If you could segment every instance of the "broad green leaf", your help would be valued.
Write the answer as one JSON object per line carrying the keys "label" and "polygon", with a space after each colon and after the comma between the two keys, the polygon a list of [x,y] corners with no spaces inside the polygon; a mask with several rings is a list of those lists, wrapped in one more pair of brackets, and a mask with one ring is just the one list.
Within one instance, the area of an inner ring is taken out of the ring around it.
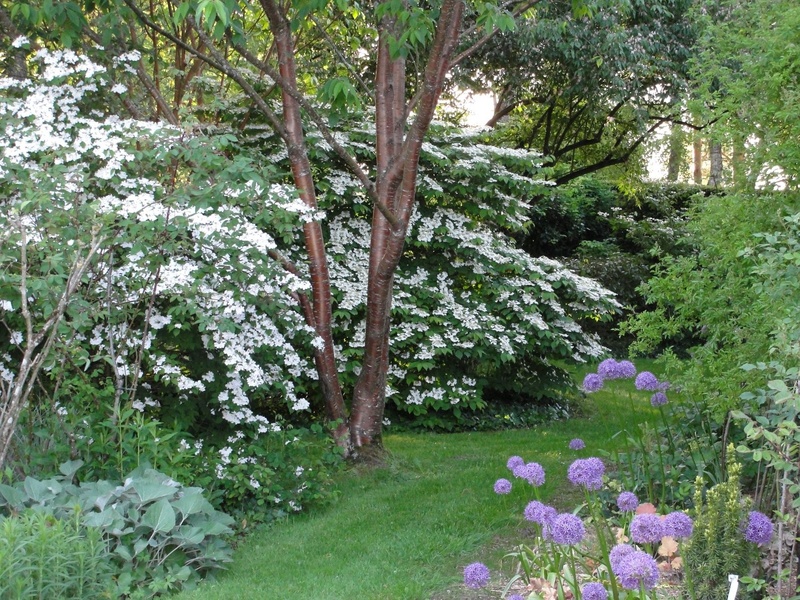
{"label": "broad green leaf", "polygon": [[142,523],[157,532],[167,532],[173,529],[176,523],[176,517],[175,512],[167,499],[163,498],[150,507],[144,515],[142,519]]}
{"label": "broad green leaf", "polygon": [[177,491],[175,487],[170,486],[155,482],[139,480],[134,480],[132,487],[144,504],[160,498],[168,497],[174,495]]}

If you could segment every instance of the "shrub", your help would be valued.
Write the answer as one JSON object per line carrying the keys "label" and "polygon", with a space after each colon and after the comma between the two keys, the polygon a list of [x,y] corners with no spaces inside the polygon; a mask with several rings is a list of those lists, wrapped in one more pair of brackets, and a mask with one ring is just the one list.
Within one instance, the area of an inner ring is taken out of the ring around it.
{"label": "shrub", "polygon": [[0,598],[17,599],[46,599],[91,598],[110,597],[113,585],[111,578],[110,557],[106,543],[99,529],[83,526],[79,512],[67,519],[59,519],[48,513],[28,509],[16,515],[4,517],[0,516]]}
{"label": "shrub", "polygon": [[145,467],[134,470],[120,485],[106,481],[86,482],[76,485],[71,483],[81,465],[80,461],[62,465],[60,475],[44,481],[29,477],[13,486],[0,483],[0,509],[5,512],[32,509],[62,519],[73,520],[83,526],[97,530],[108,547],[108,555],[115,569],[115,597],[145,598],[193,584],[202,576],[224,567],[231,560],[232,550],[222,536],[230,533],[233,521],[229,516],[214,509],[204,497],[202,489],[183,486],[167,476]]}
{"label": "shrub", "polygon": [[[758,373],[745,374],[738,368],[744,363],[757,363],[769,355],[783,325],[784,336],[791,335],[792,313],[786,309],[796,305],[796,272],[782,257],[791,256],[791,220],[782,220],[788,211],[797,212],[800,197],[790,193],[742,193],[723,197],[710,196],[692,210],[688,228],[697,252],[683,257],[664,257],[650,280],[641,288],[650,306],[623,324],[624,331],[636,335],[633,351],[648,354],[662,349],[665,342],[687,347],[693,360],[681,362],[683,354],[673,351],[663,352],[669,378],[680,384],[688,394],[706,403],[720,421],[728,410],[741,407],[739,397],[744,388],[754,389],[766,383]],[[787,350],[777,348],[778,356]],[[755,247],[759,240],[767,245]],[[784,229],[789,235],[782,239]]]}
{"label": "shrub", "polygon": [[750,500],[742,495],[740,482],[741,466],[736,460],[733,445],[728,447],[727,480],[710,488],[703,499],[703,480],[698,477],[694,501],[695,530],[684,552],[687,582],[692,598],[698,600],[715,600],[726,596],[729,587],[728,574],[735,574],[741,576],[749,575],[758,557],[758,545],[745,539],[744,530],[749,512]]}

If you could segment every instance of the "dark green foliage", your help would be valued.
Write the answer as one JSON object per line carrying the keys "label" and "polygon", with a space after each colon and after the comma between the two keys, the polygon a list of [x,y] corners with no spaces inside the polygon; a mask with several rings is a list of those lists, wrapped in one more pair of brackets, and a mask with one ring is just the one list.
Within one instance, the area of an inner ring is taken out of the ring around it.
{"label": "dark green foliage", "polygon": [[[677,184],[645,184],[632,190],[595,178],[583,178],[537,197],[532,202],[532,226],[522,242],[526,251],[535,256],[541,255],[557,257],[579,274],[596,279],[617,294],[617,299],[627,310],[626,315],[645,309],[646,301],[637,288],[649,278],[651,268],[661,255],[683,255],[691,250],[691,244],[685,233],[686,214],[695,198],[712,192],[696,186]],[[585,329],[599,335],[605,345],[621,355],[633,339],[630,335],[621,339],[616,330],[623,316],[607,322],[585,320],[580,323]]]}

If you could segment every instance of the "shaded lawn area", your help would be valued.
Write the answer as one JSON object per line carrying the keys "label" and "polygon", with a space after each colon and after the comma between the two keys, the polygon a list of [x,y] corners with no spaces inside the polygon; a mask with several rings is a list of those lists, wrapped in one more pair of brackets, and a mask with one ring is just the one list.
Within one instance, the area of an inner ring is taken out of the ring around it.
{"label": "shaded lawn area", "polygon": [[[582,417],[525,430],[479,433],[439,434],[389,434],[384,439],[389,455],[385,466],[351,468],[337,478],[338,497],[327,506],[251,533],[239,546],[229,571],[194,591],[177,596],[184,600],[310,599],[321,600],[406,600],[436,598],[486,598],[485,593],[466,590],[461,582],[462,568],[479,559],[496,571],[504,554],[519,542],[523,508],[534,496],[529,484],[515,480],[511,495],[498,497],[493,491],[493,482],[500,477],[513,479],[504,464],[513,453],[543,465],[548,479],[540,490],[540,499],[570,511],[582,498],[566,481],[566,469],[575,458],[593,456],[598,449],[609,450],[621,442],[614,434],[645,419],[654,419],[657,413],[648,404],[650,393],[634,393],[635,411],[627,394],[634,388],[632,380],[613,384],[587,399]],[[567,449],[570,439],[580,436],[588,447],[579,453]]]}

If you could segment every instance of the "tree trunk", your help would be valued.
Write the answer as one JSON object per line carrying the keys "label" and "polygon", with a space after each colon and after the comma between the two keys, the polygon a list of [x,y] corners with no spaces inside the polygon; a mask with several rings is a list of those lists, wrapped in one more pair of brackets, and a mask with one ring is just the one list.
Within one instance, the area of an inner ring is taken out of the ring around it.
{"label": "tree trunk", "polygon": [[745,155],[745,147],[743,139],[738,137],[734,140],[733,147],[733,151],[731,163],[733,174],[733,182],[735,187],[740,188],[745,188],[748,183],[748,174]]}
{"label": "tree trunk", "polygon": [[684,133],[680,125],[673,124],[671,128],[669,143],[669,151],[667,169],[667,181],[672,182],[676,182],[680,175],[681,168],[683,164],[685,155],[684,148]]}
{"label": "tree trunk", "polygon": [[396,23],[392,15],[381,19],[376,82],[377,191],[380,201],[391,210],[399,223],[391,228],[380,211],[374,210],[370,255],[364,359],[353,397],[350,433],[354,448],[381,443],[381,434],[389,360],[390,323],[394,275],[401,258],[408,226],[415,200],[419,156],[424,137],[430,125],[458,39],[464,5],[462,0],[445,0],[442,6],[434,39],[420,90],[415,98],[416,115],[404,138],[405,121],[411,108],[405,102],[405,60],[391,55],[389,41],[396,36]]}
{"label": "tree trunk", "polygon": [[[329,273],[324,239],[320,222],[314,221],[303,225],[305,245],[308,253],[312,295],[313,314],[310,319],[317,335],[324,341],[324,348],[315,352],[315,363],[326,408],[326,416],[329,422],[335,424],[334,434],[340,443],[346,444],[347,413],[339,380],[332,333],[332,301]],[[307,151],[301,118],[300,104],[296,99],[298,91],[293,41],[289,22],[273,0],[262,0],[263,7],[271,26],[279,59],[280,73],[285,83],[282,89],[283,118],[287,134],[287,149],[295,185],[303,202],[313,209],[317,209],[317,203],[311,165]]]}
{"label": "tree trunk", "polygon": [[710,187],[719,187],[722,185],[723,167],[722,146],[720,142],[715,141],[711,141],[709,145],[709,156],[710,160],[709,177],[707,184]]}
{"label": "tree trunk", "polygon": [[702,185],[702,139],[696,134],[693,141],[693,180],[696,185]]}

